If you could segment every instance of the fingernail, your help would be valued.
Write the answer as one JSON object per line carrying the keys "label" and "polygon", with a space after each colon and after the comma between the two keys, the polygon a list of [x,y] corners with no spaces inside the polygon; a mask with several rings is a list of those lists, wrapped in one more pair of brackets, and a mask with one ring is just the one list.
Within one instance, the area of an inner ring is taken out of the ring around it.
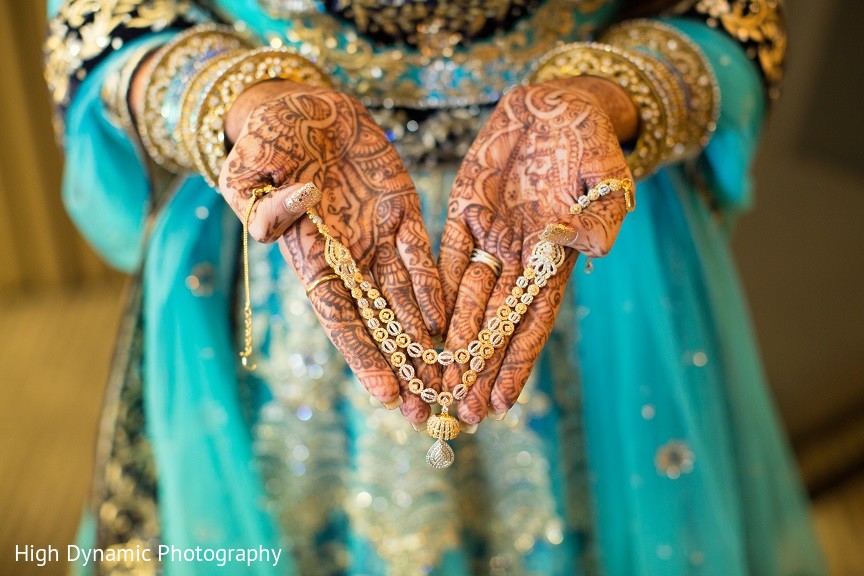
{"label": "fingernail", "polygon": [[549,241],[561,245],[568,245],[574,242],[578,237],[578,232],[574,227],[559,223],[547,225],[541,236],[541,240]]}
{"label": "fingernail", "polygon": [[296,191],[284,199],[284,204],[287,210],[292,213],[300,213],[304,212],[311,206],[321,201],[322,193],[320,189],[312,183],[307,183],[302,186]]}
{"label": "fingernail", "polygon": [[411,422],[411,426],[413,427],[416,432],[422,432],[426,431],[427,426],[425,421],[421,423],[415,423]]}
{"label": "fingernail", "polygon": [[473,434],[477,431],[478,427],[478,424],[463,424],[461,428],[463,432],[464,432],[468,434]]}
{"label": "fingernail", "polygon": [[486,415],[490,418],[494,420],[499,421],[503,420],[506,416],[507,412],[506,411],[502,412],[497,412],[490,407]]}
{"label": "fingernail", "polygon": [[402,405],[403,401],[402,396],[398,396],[392,401],[387,403],[381,402],[388,410],[393,410],[397,408]]}

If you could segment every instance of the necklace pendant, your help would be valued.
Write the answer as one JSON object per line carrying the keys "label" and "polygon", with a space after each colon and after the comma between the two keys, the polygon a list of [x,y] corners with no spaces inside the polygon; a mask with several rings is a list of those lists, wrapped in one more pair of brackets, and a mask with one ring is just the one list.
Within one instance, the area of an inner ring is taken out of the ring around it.
{"label": "necklace pendant", "polygon": [[455,454],[451,447],[444,441],[439,439],[429,449],[426,456],[426,462],[430,467],[438,469],[443,469],[452,465],[455,460]]}

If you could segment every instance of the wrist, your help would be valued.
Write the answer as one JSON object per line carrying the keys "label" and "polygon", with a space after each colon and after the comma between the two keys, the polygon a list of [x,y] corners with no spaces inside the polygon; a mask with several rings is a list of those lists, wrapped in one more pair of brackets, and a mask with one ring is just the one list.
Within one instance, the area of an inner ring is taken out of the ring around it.
{"label": "wrist", "polygon": [[631,98],[624,89],[610,80],[601,77],[585,75],[559,80],[562,84],[589,96],[596,106],[605,112],[612,122],[617,138],[622,143],[634,140],[638,135],[639,126],[638,111],[636,106]]}
{"label": "wrist", "polygon": [[243,91],[227,110],[225,117],[224,129],[226,145],[229,148],[236,142],[249,118],[255,109],[262,104],[290,92],[302,85],[286,80],[274,79],[255,84]]}

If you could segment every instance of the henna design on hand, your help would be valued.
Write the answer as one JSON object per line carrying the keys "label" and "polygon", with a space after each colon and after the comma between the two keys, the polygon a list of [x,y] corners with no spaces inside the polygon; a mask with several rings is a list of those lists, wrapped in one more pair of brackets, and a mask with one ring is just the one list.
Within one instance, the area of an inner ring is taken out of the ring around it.
{"label": "henna design on hand", "polygon": [[[353,97],[330,90],[290,84],[280,96],[257,106],[248,118],[220,174],[220,188],[234,211],[241,217],[253,189],[269,184],[277,188],[257,203],[250,219],[250,232],[258,241],[270,242],[281,238],[280,248],[305,286],[331,272],[324,258],[324,242],[311,222],[305,218],[289,196],[297,183],[314,182],[324,193],[316,210],[332,232],[350,250],[361,269],[370,271],[402,323],[418,342],[428,345],[445,324],[442,292],[428,237],[422,222],[419,199],[410,178],[397,153],[365,108]],[[413,422],[423,422],[429,415],[429,406],[407,390],[369,334],[351,296],[340,282],[331,281],[319,285],[308,295],[325,331],[371,394],[387,404],[402,395],[401,411]],[[417,360],[413,364],[428,385],[440,388],[440,373]]]}
{"label": "henna design on hand", "polygon": [[[544,229],[551,223],[562,223],[578,230],[578,237],[569,246],[585,254],[600,257],[609,252],[626,214],[623,192],[609,194],[579,215],[569,215],[569,206],[594,185],[607,178],[632,178],[616,135],[616,126],[591,93],[563,81],[516,88],[504,96],[477,138],[459,169],[451,195],[439,262],[446,311],[452,313],[446,347],[452,350],[465,346],[506,297]],[[500,413],[513,406],[552,329],[576,255],[570,252],[561,270],[538,295],[507,344],[496,351],[457,410],[461,420],[473,425],[485,417],[489,409]],[[497,280],[485,265],[469,263],[470,250],[475,246],[502,259],[504,271]],[[461,369],[450,365],[444,375],[444,388],[451,389],[460,382]]]}

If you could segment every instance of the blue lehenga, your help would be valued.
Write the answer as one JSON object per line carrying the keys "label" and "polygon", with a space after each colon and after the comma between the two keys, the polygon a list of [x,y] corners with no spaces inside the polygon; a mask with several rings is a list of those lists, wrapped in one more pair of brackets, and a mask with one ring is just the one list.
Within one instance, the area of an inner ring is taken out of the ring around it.
{"label": "blue lehenga", "polygon": [[[487,421],[454,443],[458,463],[445,471],[429,470],[423,459],[429,438],[414,432],[402,416],[372,403],[316,322],[302,288],[274,246],[253,246],[250,253],[258,370],[251,376],[237,368],[236,299],[239,223],[222,198],[199,177],[177,178],[155,212],[147,173],[128,138],[107,120],[100,94],[103,79],[142,38],[113,53],[87,76],[66,114],[64,200],[81,230],[111,264],[141,274],[125,326],[135,335],[115,372],[120,390],[137,390],[146,429],[127,421],[126,446],[141,447],[153,484],[147,511],[127,518],[155,521],[138,543],[213,548],[283,547],[287,552],[277,566],[260,563],[219,568],[204,563],[164,562],[164,574],[355,575],[696,575],[814,576],[824,572],[801,488],[770,397],[728,244],[727,222],[751,203],[749,168],[763,116],[764,90],[757,72],[735,41],[698,22],[668,19],[702,46],[716,70],[723,98],[717,133],[697,162],[667,167],[638,185],[638,208],[627,219],[611,255],[597,262],[594,274],[573,273],[568,296],[553,333],[520,400],[502,422]],[[222,16],[245,26],[267,41],[303,45],[302,26],[267,16],[255,1],[215,2]],[[439,238],[454,165],[427,166],[412,168],[431,238]],[[83,525],[82,540],[99,542],[99,527],[122,516],[114,497],[109,510],[97,498]],[[580,19],[569,31],[575,40],[615,15],[612,2]],[[448,99],[432,89],[428,98]]]}

